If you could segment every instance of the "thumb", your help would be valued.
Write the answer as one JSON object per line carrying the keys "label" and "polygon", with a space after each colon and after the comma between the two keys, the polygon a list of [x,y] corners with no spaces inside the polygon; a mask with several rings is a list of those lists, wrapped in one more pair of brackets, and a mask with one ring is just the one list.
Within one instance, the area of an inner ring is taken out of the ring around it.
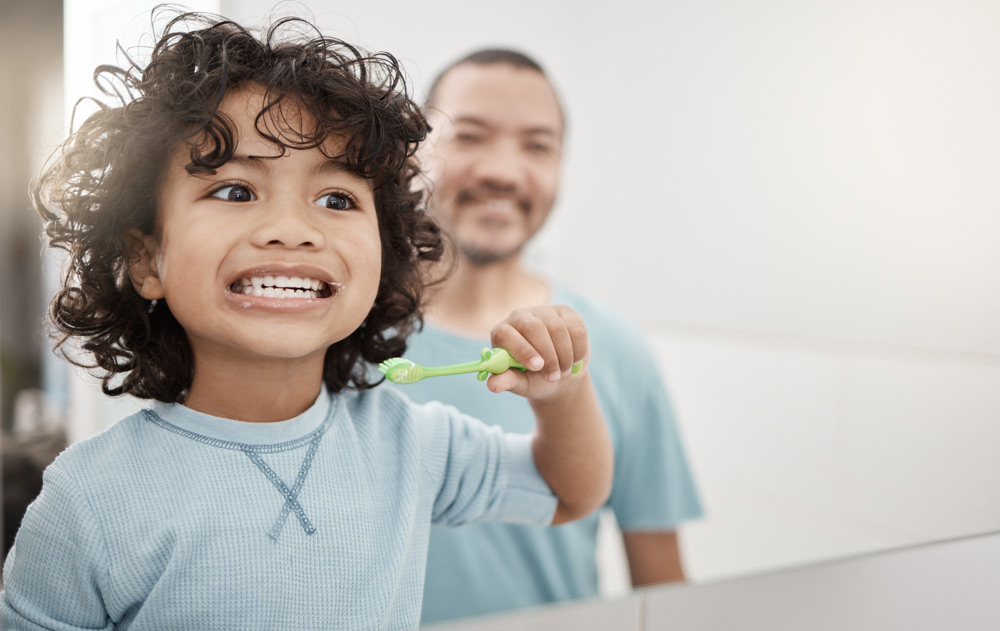
{"label": "thumb", "polygon": [[523,375],[517,374],[521,371],[515,370],[508,370],[503,373],[492,375],[487,379],[487,386],[492,392],[497,393],[508,391],[516,387]]}

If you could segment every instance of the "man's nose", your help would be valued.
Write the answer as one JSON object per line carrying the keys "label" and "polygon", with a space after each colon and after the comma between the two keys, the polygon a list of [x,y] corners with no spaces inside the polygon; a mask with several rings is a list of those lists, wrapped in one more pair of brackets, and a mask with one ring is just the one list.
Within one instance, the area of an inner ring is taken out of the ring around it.
{"label": "man's nose", "polygon": [[323,246],[325,241],[323,232],[316,223],[318,218],[310,205],[299,200],[274,199],[263,208],[252,236],[253,243],[259,247],[278,247],[294,249],[301,248],[318,248]]}
{"label": "man's nose", "polygon": [[478,180],[503,190],[516,190],[523,185],[525,177],[526,167],[525,161],[519,149],[514,143],[506,142],[497,142],[481,151],[475,164],[473,171]]}

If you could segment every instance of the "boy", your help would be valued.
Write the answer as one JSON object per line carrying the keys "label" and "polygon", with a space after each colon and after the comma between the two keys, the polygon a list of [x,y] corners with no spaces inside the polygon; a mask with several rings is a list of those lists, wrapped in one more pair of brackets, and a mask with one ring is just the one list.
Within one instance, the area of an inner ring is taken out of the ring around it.
{"label": "boy", "polygon": [[[440,257],[442,240],[409,186],[418,169],[412,153],[426,134],[425,120],[409,99],[394,59],[384,53],[370,58],[336,39],[301,36],[310,26],[299,20],[281,20],[259,39],[230,21],[185,14],[170,21],[145,68],[102,68],[100,79],[108,94],[128,94],[117,107],[104,106],[77,130],[39,181],[36,201],[52,243],[71,255],[63,289],[53,299],[51,317],[64,339],[80,338],[109,394],[130,393],[157,403],[66,451],[46,472],[42,494],[29,510],[6,566],[0,612],[5,629],[397,629],[417,626],[430,522],[459,524],[492,519],[556,524],[583,516],[603,503],[610,485],[611,449],[586,367],[588,337],[578,314],[560,306],[517,311],[495,328],[491,343],[506,348],[531,370],[491,376],[488,388],[526,396],[537,419],[534,437],[507,436],[440,404],[416,406],[392,388],[369,389],[367,365],[401,353],[420,312],[423,263]],[[570,366],[583,360],[583,372],[571,376]]]}

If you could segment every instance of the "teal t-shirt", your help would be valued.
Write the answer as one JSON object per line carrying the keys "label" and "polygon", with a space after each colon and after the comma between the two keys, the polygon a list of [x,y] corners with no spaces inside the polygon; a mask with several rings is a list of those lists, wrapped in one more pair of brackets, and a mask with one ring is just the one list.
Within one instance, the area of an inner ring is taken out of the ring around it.
{"label": "teal t-shirt", "polygon": [[[587,324],[591,347],[590,371],[609,429],[615,452],[615,479],[609,503],[622,530],[673,530],[680,522],[701,516],[702,510],[657,361],[633,324],[616,312],[555,283],[552,302],[571,306],[581,314]],[[427,622],[597,595],[598,583],[595,555],[598,516],[594,515],[579,521],[555,527],[486,524],[454,528],[431,527],[422,617]],[[401,388],[416,402],[440,400],[509,432],[531,432],[534,418],[525,399],[508,393],[492,394],[473,374],[421,381]],[[411,337],[406,357],[425,365],[441,365],[475,360],[490,340],[464,338],[427,326],[422,332]]]}

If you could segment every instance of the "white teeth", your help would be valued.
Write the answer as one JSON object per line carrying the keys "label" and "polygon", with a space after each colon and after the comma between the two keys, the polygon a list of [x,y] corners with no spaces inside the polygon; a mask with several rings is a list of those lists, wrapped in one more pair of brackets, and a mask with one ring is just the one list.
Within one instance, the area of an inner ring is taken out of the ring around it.
{"label": "white teeth", "polygon": [[[320,298],[328,284],[320,280],[306,277],[270,276],[266,275],[241,278],[231,286],[231,290],[244,295],[277,298]],[[339,284],[332,284],[331,289],[339,288]]]}
{"label": "white teeth", "polygon": [[484,201],[488,207],[499,210],[517,209],[518,206],[515,200],[507,198],[490,198]]}
{"label": "white teeth", "polygon": [[320,292],[311,290],[288,288],[265,287],[261,288],[256,287],[252,286],[243,286],[243,295],[264,297],[271,298],[320,298]]}

